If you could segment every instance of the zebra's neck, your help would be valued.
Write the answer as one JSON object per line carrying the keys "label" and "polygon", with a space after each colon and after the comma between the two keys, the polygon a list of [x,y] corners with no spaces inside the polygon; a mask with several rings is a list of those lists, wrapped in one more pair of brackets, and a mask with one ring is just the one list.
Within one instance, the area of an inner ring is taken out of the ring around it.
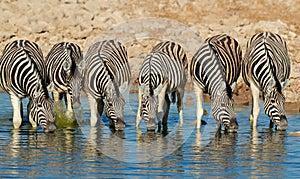
{"label": "zebra's neck", "polygon": [[214,101],[224,97],[225,96],[229,96],[229,98],[232,98],[232,93],[229,85],[227,85],[225,81],[220,81],[222,82],[217,83],[214,88],[209,89],[209,92],[211,96],[211,100]]}

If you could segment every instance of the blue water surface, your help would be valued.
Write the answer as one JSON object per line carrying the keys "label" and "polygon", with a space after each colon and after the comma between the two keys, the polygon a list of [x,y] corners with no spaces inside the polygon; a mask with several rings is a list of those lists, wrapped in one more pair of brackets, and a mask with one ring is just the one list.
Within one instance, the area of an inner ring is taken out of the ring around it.
{"label": "blue water surface", "polygon": [[[299,117],[300,113],[287,114],[289,125],[287,131],[277,131],[269,128],[269,120],[261,110],[257,128],[252,130],[248,119],[251,110],[250,106],[235,107],[240,130],[236,133],[216,132],[214,119],[212,118],[210,104],[206,102],[204,106],[208,113],[204,118],[208,125],[203,125],[200,131],[195,129],[196,110],[194,94],[190,93],[185,95],[184,118],[184,124],[180,126],[176,106],[172,103],[168,123],[168,128],[153,132],[147,132],[144,123],[141,124],[141,130],[135,130],[135,119],[137,104],[137,94],[129,94],[124,114],[127,125],[123,132],[116,132],[109,128],[109,120],[103,117],[98,126],[94,127],[89,127],[89,107],[86,99],[82,98],[82,108],[75,111],[79,126],[61,126],[53,133],[44,133],[40,127],[36,129],[32,128],[24,116],[24,125],[19,129],[13,129],[12,120],[12,109],[8,95],[0,93],[0,100],[0,178],[17,178],[21,177],[32,178],[100,178],[104,177],[109,178],[176,178],[182,177],[189,178],[260,178],[264,177],[271,178],[300,178],[300,137],[289,136],[291,132],[300,131]],[[26,99],[24,105],[24,114],[26,114]]]}

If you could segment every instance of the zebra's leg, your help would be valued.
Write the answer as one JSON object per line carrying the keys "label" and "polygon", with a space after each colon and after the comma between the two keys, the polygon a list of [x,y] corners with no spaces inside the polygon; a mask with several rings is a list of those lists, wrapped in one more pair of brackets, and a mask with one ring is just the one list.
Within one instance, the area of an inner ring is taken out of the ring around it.
{"label": "zebra's leg", "polygon": [[66,93],[67,107],[67,111],[68,113],[72,113],[73,109],[72,108],[72,96],[68,93]]}
{"label": "zebra's leg", "polygon": [[97,101],[97,107],[98,115],[101,116],[102,116],[104,105],[104,103],[102,99],[98,100]]}
{"label": "zebra's leg", "polygon": [[92,126],[96,126],[98,118],[97,117],[97,102],[95,98],[90,94],[86,95],[88,96],[88,99],[90,107],[91,114],[90,115],[90,125]]}
{"label": "zebra's leg", "polygon": [[162,123],[163,121],[163,125],[166,125],[167,123],[168,116],[170,107],[170,104],[171,102],[167,93],[165,96],[165,101],[164,106],[165,104],[164,109],[165,113],[164,114],[163,119]]}
{"label": "zebra's leg", "polygon": [[166,84],[168,83],[164,84],[159,94],[158,95],[158,107],[157,114],[158,122],[158,126],[161,126],[162,121],[164,114],[164,108],[165,98],[167,86],[169,86]]}
{"label": "zebra's leg", "polygon": [[183,104],[184,90],[184,86],[181,87],[181,88],[177,90],[177,107],[179,115],[180,120],[180,124],[183,124]]}
{"label": "zebra's leg", "polygon": [[11,94],[10,96],[11,104],[12,102],[13,112],[13,122],[14,128],[19,128],[21,126],[22,122],[22,103],[20,98],[15,95]]}
{"label": "zebra's leg", "polygon": [[201,121],[204,113],[202,101],[203,101],[203,90],[196,84],[194,84],[194,89],[197,102],[197,107],[196,111],[197,115],[197,129],[200,129],[201,125]]}
{"label": "zebra's leg", "polygon": [[138,99],[138,108],[136,116],[136,128],[139,128],[141,119],[141,113],[140,115],[141,111],[140,112],[141,108],[142,96],[142,92],[139,86]]}
{"label": "zebra's leg", "polygon": [[252,94],[252,111],[250,117],[250,122],[251,122],[253,127],[256,127],[257,125],[257,121],[260,110],[259,101],[259,95],[260,91],[258,87],[253,83],[250,82],[250,86]]}
{"label": "zebra's leg", "polygon": [[58,91],[54,90],[53,91],[52,93],[54,102],[58,102],[60,99],[60,93]]}
{"label": "zebra's leg", "polygon": [[36,128],[37,126],[37,121],[34,121],[32,117],[32,115],[30,115],[30,110],[33,110],[31,109],[32,105],[32,100],[30,99],[28,103],[28,104],[27,108],[29,121],[33,128]]}

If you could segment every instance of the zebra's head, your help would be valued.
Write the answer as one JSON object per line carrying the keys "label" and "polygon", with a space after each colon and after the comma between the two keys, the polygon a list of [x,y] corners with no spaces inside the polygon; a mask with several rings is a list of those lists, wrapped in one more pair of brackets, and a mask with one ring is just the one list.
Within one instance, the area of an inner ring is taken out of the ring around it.
{"label": "zebra's head", "polygon": [[117,130],[124,130],[124,129],[126,125],[123,119],[123,111],[125,103],[125,101],[123,97],[118,90],[116,85],[112,83],[111,83],[109,84],[108,84],[106,97],[105,108],[105,112],[107,117],[110,118],[114,125],[116,131]]}
{"label": "zebra's head", "polygon": [[275,123],[277,131],[278,130],[286,130],[286,129],[288,125],[287,119],[285,114],[284,107],[285,98],[281,91],[279,90],[275,87],[265,93],[264,94],[264,108],[265,112],[269,117],[272,123]]}
{"label": "zebra's head", "polygon": [[72,96],[72,104],[73,108],[79,108],[81,104],[80,99],[80,93],[83,87],[83,76],[85,65],[85,61],[80,61],[80,62],[76,64],[76,66],[74,74],[71,82]]}
{"label": "zebra's head", "polygon": [[140,115],[145,121],[147,126],[147,130],[151,131],[156,129],[156,118],[158,105],[157,98],[156,96],[152,95],[143,94],[142,97]]}
{"label": "zebra's head", "polygon": [[232,98],[225,94],[224,95],[220,95],[216,98],[212,100],[212,113],[214,117],[220,125],[222,124],[227,132],[237,132],[238,128],[238,125],[234,111],[233,105],[234,105]]}
{"label": "zebra's head", "polygon": [[30,100],[28,104],[28,108],[29,118],[30,119],[36,122],[43,128],[45,132],[51,132],[55,130],[56,129],[54,121],[53,112],[52,114],[53,108],[53,102],[51,98],[44,92],[38,89],[34,92],[34,93]]}
{"label": "zebra's head", "polygon": [[72,94],[72,104],[73,108],[79,108],[81,104],[80,101],[80,92],[82,88],[83,84],[82,83],[83,79],[83,75],[85,67],[85,61],[83,60],[83,56],[81,52],[80,47],[76,45],[71,46],[68,42],[66,49],[69,58],[67,58],[63,64],[63,68],[66,74],[68,83],[68,90],[69,94]]}

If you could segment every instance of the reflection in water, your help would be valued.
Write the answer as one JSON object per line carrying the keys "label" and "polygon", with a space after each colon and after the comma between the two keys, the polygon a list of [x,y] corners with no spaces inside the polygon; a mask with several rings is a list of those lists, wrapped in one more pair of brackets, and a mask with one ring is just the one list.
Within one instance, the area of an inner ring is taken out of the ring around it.
{"label": "reflection in water", "polygon": [[[286,137],[286,131],[274,131],[271,129],[267,129],[262,132],[258,132],[256,127],[251,130],[249,138],[244,136],[241,142],[239,138],[241,134],[235,133],[217,132],[215,133],[211,132],[211,136],[207,145],[201,146],[203,141],[201,132],[197,130],[195,143],[192,147],[197,156],[193,159],[194,163],[191,167],[197,169],[206,168],[206,171],[193,172],[194,175],[207,174],[211,172],[219,174],[223,176],[227,174],[231,177],[246,176],[258,176],[262,177],[269,176],[275,176],[273,177],[283,176],[283,172],[287,169],[279,164],[285,162],[286,150],[284,146],[284,140]],[[242,167],[244,174],[235,169]]]}
{"label": "reflection in water", "polygon": [[[283,171],[285,170],[281,165],[276,165],[283,162],[286,155],[286,150],[284,146],[284,140],[286,137],[286,131],[274,131],[271,129],[265,129],[265,131],[258,133],[257,128],[253,128],[248,149],[250,150],[245,153],[244,158],[250,158],[253,160],[248,164],[251,168],[252,174],[264,176],[264,174],[272,173],[276,176],[281,176]],[[274,166],[265,165],[266,163],[273,163]]]}
{"label": "reflection in water", "polygon": [[[20,129],[13,129],[12,122],[8,118],[0,119],[0,178],[14,177],[18,178],[26,176],[27,178],[46,177],[96,178],[100,177],[115,178],[137,178],[146,177],[150,178],[163,177],[176,178],[180,177],[219,178],[286,178],[292,173],[296,176],[299,170],[299,138],[288,136],[287,132],[298,131],[300,127],[299,114],[289,118],[289,131],[276,131],[265,128],[269,118],[262,118],[257,128],[250,128],[248,118],[249,112],[242,111],[237,114],[240,130],[236,133],[226,133],[222,131],[216,134],[215,122],[210,113],[206,116],[207,125],[202,126],[200,130],[196,130],[193,122],[195,118],[195,112],[191,111],[186,112],[183,126],[178,125],[178,113],[175,105],[174,112],[170,111],[170,118],[167,129],[159,132],[153,132],[137,131],[134,124],[135,114],[126,116],[128,126],[121,132],[111,130],[105,121],[96,127],[90,127],[89,122],[84,119],[89,117],[84,111],[79,114],[85,117],[78,126],[74,125],[61,126],[53,133],[43,133],[42,128],[34,129],[28,124],[23,125]],[[194,109],[192,106],[186,110]]]}

